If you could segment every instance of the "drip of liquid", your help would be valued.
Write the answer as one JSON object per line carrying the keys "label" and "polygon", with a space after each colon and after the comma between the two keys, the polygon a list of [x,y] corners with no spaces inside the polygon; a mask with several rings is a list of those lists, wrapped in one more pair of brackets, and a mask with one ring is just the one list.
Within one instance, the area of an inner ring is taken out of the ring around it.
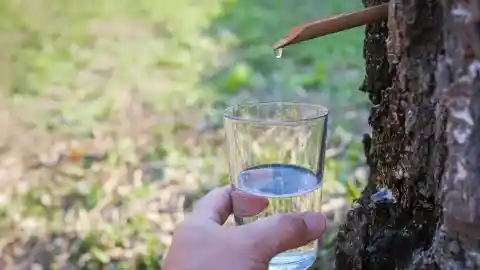
{"label": "drip of liquid", "polygon": [[276,55],[275,55],[277,59],[280,59],[281,58],[283,53],[283,50],[284,49],[280,48],[275,51]]}

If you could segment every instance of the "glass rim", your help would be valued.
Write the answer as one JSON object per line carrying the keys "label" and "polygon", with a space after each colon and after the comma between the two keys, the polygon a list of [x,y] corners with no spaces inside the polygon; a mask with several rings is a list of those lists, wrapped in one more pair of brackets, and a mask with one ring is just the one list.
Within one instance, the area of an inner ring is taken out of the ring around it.
{"label": "glass rim", "polygon": [[[224,110],[223,117],[226,119],[237,122],[252,123],[264,125],[290,125],[298,123],[303,123],[314,122],[325,118],[329,115],[329,110],[324,106],[317,104],[297,102],[268,101],[270,102],[252,102],[233,105],[229,106]],[[317,115],[309,117],[300,117],[299,119],[291,120],[279,120],[257,119],[249,119],[249,118],[233,116],[232,112],[235,108],[239,108],[248,106],[259,105],[275,105],[273,104],[294,105],[300,106],[311,107],[321,109],[321,112]]]}

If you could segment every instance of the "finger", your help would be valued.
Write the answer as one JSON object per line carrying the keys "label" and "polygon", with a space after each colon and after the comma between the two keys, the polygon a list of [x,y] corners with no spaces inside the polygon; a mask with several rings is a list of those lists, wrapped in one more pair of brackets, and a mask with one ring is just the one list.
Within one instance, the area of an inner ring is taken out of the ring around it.
{"label": "finger", "polygon": [[248,217],[253,216],[263,211],[268,205],[268,199],[261,197],[248,194],[240,190],[234,190],[229,186],[222,186],[224,187],[217,188],[211,191],[200,200],[197,203],[194,208],[192,215],[213,220],[215,223],[222,224],[224,223],[232,212],[239,217]]}
{"label": "finger", "polygon": [[268,260],[279,253],[308,244],[312,241],[320,238],[326,229],[326,219],[323,214],[310,212],[311,213],[293,214],[278,214],[252,223],[238,228],[242,233],[246,239],[251,239],[251,243],[256,246],[256,250],[258,250],[258,255],[264,259]]}
{"label": "finger", "polygon": [[269,202],[267,198],[251,195],[240,190],[234,190],[231,194],[233,210],[234,215],[241,218],[254,216],[260,213],[268,206]]}
{"label": "finger", "polygon": [[219,224],[223,224],[227,219],[232,212],[232,204],[231,197],[232,189],[229,185],[221,187],[212,190],[196,203],[192,212],[192,215],[202,218],[210,219]]}

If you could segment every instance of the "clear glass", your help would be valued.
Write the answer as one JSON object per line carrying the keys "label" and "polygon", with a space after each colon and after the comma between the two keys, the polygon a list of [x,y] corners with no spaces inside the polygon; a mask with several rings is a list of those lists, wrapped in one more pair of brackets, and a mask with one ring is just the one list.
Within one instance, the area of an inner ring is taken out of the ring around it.
{"label": "clear glass", "polygon": [[[328,109],[322,106],[312,104],[277,102],[266,102],[237,105],[227,108],[224,114],[226,137],[229,157],[230,175],[231,182],[234,187],[248,193],[268,198],[269,206],[261,213],[253,217],[245,218],[235,217],[236,224],[240,225],[249,223],[279,213],[315,211],[321,211],[321,190],[323,175]],[[314,241],[305,246],[279,254],[270,261],[269,270],[304,270],[311,266],[316,258],[318,241]]]}

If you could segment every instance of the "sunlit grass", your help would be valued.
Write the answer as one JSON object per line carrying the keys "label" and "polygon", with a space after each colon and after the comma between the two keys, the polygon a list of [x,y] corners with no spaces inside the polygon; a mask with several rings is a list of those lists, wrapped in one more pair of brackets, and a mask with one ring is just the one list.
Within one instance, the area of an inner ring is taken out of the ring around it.
{"label": "sunlit grass", "polygon": [[[361,28],[293,47],[286,51],[281,61],[276,61],[270,46],[293,26],[318,16],[354,9],[360,5],[334,1],[319,2],[308,0],[299,6],[296,2],[235,1],[219,0],[188,1],[66,0],[0,0],[0,95],[0,123],[5,131],[0,133],[0,247],[4,261],[27,267],[37,263],[50,270],[73,264],[84,269],[102,269],[110,265],[122,269],[159,269],[164,254],[169,245],[173,228],[196,199],[209,189],[228,182],[228,167],[221,124],[221,113],[226,104],[253,100],[301,97],[334,105],[331,111],[362,110],[351,105],[351,100],[363,97],[356,89],[361,80]],[[347,153],[327,160],[324,194],[353,194],[345,183],[351,180],[353,168],[362,162],[360,146],[337,134],[335,127],[354,125],[338,116],[331,124],[333,149],[349,144]]]}

